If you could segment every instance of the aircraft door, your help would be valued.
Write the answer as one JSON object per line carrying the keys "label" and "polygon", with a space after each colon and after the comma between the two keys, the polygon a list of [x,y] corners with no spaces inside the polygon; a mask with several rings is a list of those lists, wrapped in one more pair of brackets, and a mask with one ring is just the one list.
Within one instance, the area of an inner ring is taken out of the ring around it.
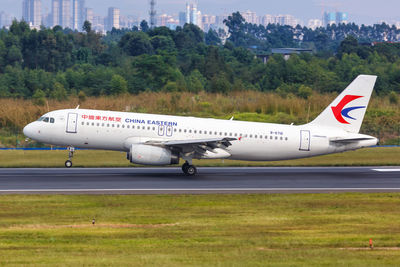
{"label": "aircraft door", "polygon": [[66,132],[69,133],[77,133],[77,124],[78,114],[76,113],[68,113],[67,124]]}
{"label": "aircraft door", "polygon": [[300,133],[300,146],[299,150],[302,151],[310,151],[310,131],[308,130],[301,130]]}

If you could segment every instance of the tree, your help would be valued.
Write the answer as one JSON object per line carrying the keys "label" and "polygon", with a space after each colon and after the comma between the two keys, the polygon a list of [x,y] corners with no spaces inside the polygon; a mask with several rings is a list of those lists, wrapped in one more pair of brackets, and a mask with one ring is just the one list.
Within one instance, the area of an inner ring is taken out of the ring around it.
{"label": "tree", "polygon": [[140,28],[142,32],[148,32],[150,28],[146,20],[142,20],[140,24]]}
{"label": "tree", "polygon": [[22,55],[21,50],[16,46],[14,45],[9,49],[7,57],[8,64],[12,65],[13,64],[21,61],[22,59]]}
{"label": "tree", "polygon": [[87,34],[91,32],[92,28],[91,30],[92,24],[88,21],[86,20],[84,23],[82,28]]}
{"label": "tree", "polygon": [[240,13],[241,12],[238,12],[234,13],[226,19],[224,20],[224,24],[228,27],[230,36],[229,39],[231,41],[236,45],[239,45],[242,41],[243,38],[244,40],[244,26],[245,20]]}
{"label": "tree", "polygon": [[125,93],[129,92],[128,91],[128,85],[126,80],[121,76],[117,74],[116,74],[112,76],[111,84],[111,88],[110,93],[113,95],[117,95]]}
{"label": "tree", "polygon": [[218,34],[215,30],[211,29],[209,29],[209,30],[205,36],[205,43],[208,45],[213,45],[218,46],[222,44],[221,40],[218,35]]}
{"label": "tree", "polygon": [[36,90],[36,91],[32,97],[33,99],[34,104],[40,106],[44,106],[46,103],[46,94],[40,89]]}
{"label": "tree", "polygon": [[338,54],[341,59],[342,55],[346,53],[346,54],[357,53],[358,49],[358,43],[357,39],[353,36],[349,35],[351,36],[346,37],[341,43],[338,50]]}
{"label": "tree", "polygon": [[134,56],[138,56],[144,54],[152,54],[153,52],[153,48],[149,39],[148,35],[143,32],[131,32],[124,35],[119,43],[119,47],[120,47],[129,55]]}

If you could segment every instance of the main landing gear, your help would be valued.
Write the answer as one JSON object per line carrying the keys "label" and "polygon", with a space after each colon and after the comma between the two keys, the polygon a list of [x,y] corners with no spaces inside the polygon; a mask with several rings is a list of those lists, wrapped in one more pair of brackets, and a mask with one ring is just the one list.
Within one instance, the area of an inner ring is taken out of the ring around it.
{"label": "main landing gear", "polygon": [[185,174],[189,176],[193,176],[197,174],[197,168],[193,165],[188,163],[190,162],[186,161],[182,166],[182,169]]}
{"label": "main landing gear", "polygon": [[70,146],[66,149],[69,151],[69,156],[68,154],[69,159],[65,162],[65,167],[67,168],[71,168],[73,164],[72,165],[72,161],[73,155],[75,150],[74,147]]}

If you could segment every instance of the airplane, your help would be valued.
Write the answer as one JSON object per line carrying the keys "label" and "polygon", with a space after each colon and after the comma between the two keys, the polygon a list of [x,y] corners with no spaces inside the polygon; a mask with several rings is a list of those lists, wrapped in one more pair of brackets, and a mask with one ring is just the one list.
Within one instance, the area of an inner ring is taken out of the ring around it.
{"label": "airplane", "polygon": [[69,151],[68,160],[64,163],[67,168],[72,167],[72,158],[76,148],[120,151],[127,152],[127,158],[131,163],[143,165],[170,165],[179,164],[181,158],[185,161],[181,168],[186,175],[191,176],[197,174],[197,168],[192,164],[192,159],[225,159],[255,161],[273,161],[303,158],[354,150],[375,145],[379,142],[377,138],[359,133],[361,126],[377,77],[370,75],[360,75],[315,119],[306,125],[289,125],[189,117],[82,109],[78,108],[52,111],[24,127],[23,132],[27,137],[38,142],[59,146],[67,146]]}

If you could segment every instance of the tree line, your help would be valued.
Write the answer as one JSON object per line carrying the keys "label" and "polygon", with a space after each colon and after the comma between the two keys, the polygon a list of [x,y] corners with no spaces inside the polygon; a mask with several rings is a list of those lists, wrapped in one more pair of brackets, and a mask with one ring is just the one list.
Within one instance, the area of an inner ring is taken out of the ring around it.
{"label": "tree line", "polygon": [[[202,91],[224,93],[247,90],[268,91],[275,91],[284,96],[291,94],[307,97],[315,90],[319,92],[330,92],[341,91],[353,78],[362,73],[378,75],[377,92],[382,95],[391,92],[399,92],[400,76],[400,45],[381,41],[388,38],[394,39],[398,31],[386,25],[364,26],[359,27],[353,24],[333,26],[313,30],[305,28],[276,25],[261,26],[245,23],[239,13],[234,13],[225,22],[229,32],[228,39],[223,43],[220,37],[222,33],[211,30],[206,33],[191,23],[173,30],[163,27],[149,28],[146,22],[142,22],[139,28],[118,30],[114,29],[103,36],[93,31],[89,22],[85,23],[83,32],[74,31],[57,26],[51,29],[45,28],[31,30],[25,22],[14,21],[9,29],[0,29],[0,97],[43,99],[47,97],[63,100],[72,95],[88,96],[117,95],[126,93],[135,94],[145,91],[184,91],[196,93]],[[266,65],[256,57],[257,54],[268,53],[272,47],[306,47],[314,49],[314,54],[292,55],[288,61],[280,55],[271,55]],[[379,42],[373,46],[364,44],[368,42]]]}

